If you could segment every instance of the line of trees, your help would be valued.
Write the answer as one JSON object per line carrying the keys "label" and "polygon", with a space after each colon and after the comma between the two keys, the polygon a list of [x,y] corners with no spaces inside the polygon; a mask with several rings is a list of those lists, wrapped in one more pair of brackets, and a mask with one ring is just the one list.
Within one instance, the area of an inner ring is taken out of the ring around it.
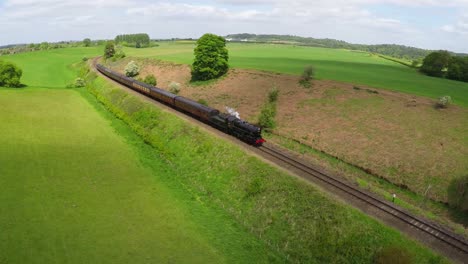
{"label": "line of trees", "polygon": [[451,55],[448,51],[437,51],[431,53],[424,58],[420,71],[427,75],[435,77],[445,78],[459,81],[468,82],[468,57],[455,56]]}
{"label": "line of trees", "polygon": [[83,47],[89,47],[95,45],[103,45],[105,41],[93,41],[86,37],[83,41],[70,41],[50,42],[46,42],[25,44],[21,44],[9,45],[0,47],[0,56],[3,55],[15,54],[29,52],[44,50],[48,50],[65,48],[85,46]]}
{"label": "line of trees", "polygon": [[137,34],[127,34],[119,35],[115,37],[115,42],[116,44],[120,44],[126,46],[132,46],[138,48],[144,47],[148,47],[150,44],[150,38],[148,34],[144,33],[141,33]]}
{"label": "line of trees", "polygon": [[355,50],[381,54],[392,57],[410,60],[422,59],[432,51],[423,49],[401,45],[389,44],[368,45],[362,44],[354,44],[339,40],[331,39],[319,39],[308,37],[304,37],[288,35],[272,35],[262,34],[258,35],[254,34],[242,33],[244,34],[235,34],[227,35],[226,38],[235,41],[246,41],[272,43],[280,43],[302,45],[307,46],[320,47]]}

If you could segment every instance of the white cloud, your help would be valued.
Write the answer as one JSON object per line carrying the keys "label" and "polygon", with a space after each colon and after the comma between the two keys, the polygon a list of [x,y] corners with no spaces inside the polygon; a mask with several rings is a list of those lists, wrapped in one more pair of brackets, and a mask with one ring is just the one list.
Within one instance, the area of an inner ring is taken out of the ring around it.
{"label": "white cloud", "polygon": [[[468,11],[468,0],[278,0],[205,0],[201,3],[196,1],[180,0],[176,1],[160,0],[7,0],[0,8],[0,45],[11,43],[51,40],[80,39],[84,37],[99,38],[111,38],[120,33],[147,32],[154,38],[177,37],[197,37],[206,32],[224,34],[244,32],[276,34],[292,34],[323,38],[334,38],[357,43],[394,43],[438,49],[447,44],[447,39],[443,39],[435,33],[443,34],[458,41],[450,46],[468,52],[468,48],[462,44],[468,42],[467,19],[456,12]],[[409,14],[413,9],[436,10],[441,7],[455,10],[451,18],[436,26],[421,26],[404,17],[390,15],[382,16],[372,12],[373,7],[386,7],[381,5],[407,7]]]}

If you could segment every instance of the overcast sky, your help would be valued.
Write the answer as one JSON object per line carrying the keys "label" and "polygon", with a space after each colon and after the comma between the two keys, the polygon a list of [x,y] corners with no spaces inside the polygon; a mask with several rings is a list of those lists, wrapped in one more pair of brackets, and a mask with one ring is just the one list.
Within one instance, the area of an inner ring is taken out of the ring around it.
{"label": "overcast sky", "polygon": [[223,35],[232,33],[287,34],[318,38],[332,38],[355,43],[372,44],[393,43],[432,49],[446,49],[459,52],[468,52],[468,0],[192,0],[161,1],[131,0],[0,0],[0,45],[49,41],[71,40],[114,38],[117,34],[145,32],[152,38],[191,37],[196,38],[207,32]]}

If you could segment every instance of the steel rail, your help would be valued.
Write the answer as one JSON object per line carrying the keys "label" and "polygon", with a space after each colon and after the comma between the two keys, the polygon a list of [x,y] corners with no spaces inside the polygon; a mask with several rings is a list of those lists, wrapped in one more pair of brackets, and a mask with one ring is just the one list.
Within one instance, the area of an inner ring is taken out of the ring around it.
{"label": "steel rail", "polygon": [[293,158],[279,151],[265,145],[259,148],[259,150],[294,167],[299,170],[308,174],[334,187],[386,213],[438,239],[456,249],[468,255],[468,244],[465,239],[432,224],[427,221],[412,215],[395,205],[381,199],[377,198],[370,194],[344,181],[331,176],[317,170],[308,165]]}

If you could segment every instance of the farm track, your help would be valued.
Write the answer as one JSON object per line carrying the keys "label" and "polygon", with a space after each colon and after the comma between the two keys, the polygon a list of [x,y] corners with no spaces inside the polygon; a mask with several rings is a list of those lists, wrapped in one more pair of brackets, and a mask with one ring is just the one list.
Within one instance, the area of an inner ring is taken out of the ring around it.
{"label": "farm track", "polygon": [[[257,148],[250,146],[211,127],[201,122],[194,122],[221,136],[260,156],[308,181],[318,185],[329,192],[364,212],[403,232],[429,246],[443,255],[456,262],[465,264],[468,259],[468,243],[465,238],[448,230],[443,227],[429,221],[413,215],[407,212],[403,209],[356,186],[338,177],[333,176],[312,165],[308,164],[292,154],[270,143],[266,143],[261,147]],[[186,116],[175,110],[131,89],[127,89],[131,92],[153,102],[157,102],[157,105],[180,116],[188,120]],[[92,65],[96,73],[122,87],[124,86],[103,75],[95,69],[98,58],[92,60]]]}

